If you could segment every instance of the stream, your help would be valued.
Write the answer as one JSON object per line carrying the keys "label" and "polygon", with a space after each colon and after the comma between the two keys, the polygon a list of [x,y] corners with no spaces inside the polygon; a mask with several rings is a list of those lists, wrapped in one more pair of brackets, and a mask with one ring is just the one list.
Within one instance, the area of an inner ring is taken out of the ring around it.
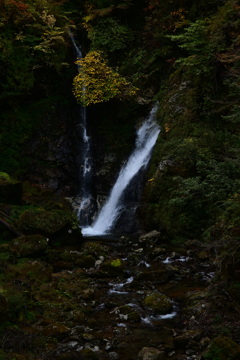
{"label": "stream", "polygon": [[[201,331],[187,325],[193,311],[201,311],[205,305],[204,289],[208,286],[214,274],[208,264],[196,258],[195,248],[188,250],[180,247],[175,247],[162,243],[159,233],[152,231],[152,236],[130,237],[123,236],[119,239],[107,238],[86,238],[81,248],[67,248],[63,253],[68,254],[73,269],[67,270],[69,266],[65,261],[65,268],[53,276],[60,279],[66,279],[66,286],[70,286],[71,291],[76,291],[74,302],[78,301],[77,309],[71,312],[74,319],[68,314],[58,314],[66,326],[70,329],[68,334],[48,356],[54,359],[70,359],[67,354],[74,360],[76,355],[81,359],[155,360],[172,358],[178,360],[200,359],[201,345],[197,340],[201,335]],[[190,314],[183,309],[192,305]],[[85,351],[90,352],[92,357],[84,357]],[[95,262],[89,262],[91,257]],[[155,300],[150,297],[157,296]],[[183,336],[184,342],[180,340]]]}

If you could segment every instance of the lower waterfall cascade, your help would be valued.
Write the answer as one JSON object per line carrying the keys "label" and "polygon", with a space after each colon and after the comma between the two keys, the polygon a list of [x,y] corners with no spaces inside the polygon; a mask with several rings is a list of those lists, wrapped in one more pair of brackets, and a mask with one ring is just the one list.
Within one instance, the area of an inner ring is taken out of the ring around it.
{"label": "lower waterfall cascade", "polygon": [[153,148],[159,135],[160,129],[158,125],[155,121],[155,118],[158,107],[157,103],[152,109],[149,115],[137,131],[136,138],[135,148],[126,162],[122,167],[115,183],[106,202],[100,211],[92,226],[84,227],[82,229],[83,236],[98,236],[110,233],[119,217],[124,210],[124,203],[122,200],[123,195],[132,179],[138,175],[139,171],[146,168],[149,162]]}

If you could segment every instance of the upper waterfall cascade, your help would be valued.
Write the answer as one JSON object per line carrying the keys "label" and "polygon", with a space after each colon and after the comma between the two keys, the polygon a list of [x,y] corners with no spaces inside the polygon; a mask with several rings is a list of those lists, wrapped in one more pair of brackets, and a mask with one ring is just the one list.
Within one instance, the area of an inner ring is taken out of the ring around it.
{"label": "upper waterfall cascade", "polygon": [[[77,214],[81,226],[85,226],[89,225],[90,211],[93,202],[93,198],[91,194],[92,168],[91,143],[91,140],[87,130],[87,116],[86,107],[81,106],[80,111],[80,120],[78,126],[79,133],[81,134],[81,152],[82,154],[80,164],[80,175],[79,173],[81,187],[80,190],[80,197],[81,199]],[[73,45],[78,59],[81,59],[83,57],[80,46],[76,42],[74,37],[70,31],[69,35],[71,39]],[[85,87],[83,87],[81,92],[85,93],[86,91]],[[81,68],[78,64],[78,71],[81,71]]]}
{"label": "upper waterfall cascade", "polygon": [[100,212],[92,226],[86,227],[81,230],[84,236],[96,236],[110,233],[113,227],[124,209],[124,203],[121,201],[124,193],[132,179],[138,174],[140,170],[145,169],[150,159],[152,150],[158,137],[160,131],[159,127],[155,121],[155,117],[158,106],[156,104],[151,111],[149,116],[137,131],[137,134],[135,148],[127,161],[121,169],[117,179],[105,204],[100,211]]}

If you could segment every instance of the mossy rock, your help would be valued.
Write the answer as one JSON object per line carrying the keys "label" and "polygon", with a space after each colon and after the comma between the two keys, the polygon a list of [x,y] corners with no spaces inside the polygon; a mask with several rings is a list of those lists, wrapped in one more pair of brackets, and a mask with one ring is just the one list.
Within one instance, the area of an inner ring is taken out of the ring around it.
{"label": "mossy rock", "polygon": [[0,173],[0,203],[13,204],[18,205],[22,203],[22,196],[23,192],[22,187],[22,183],[11,178],[7,173],[1,172]]}
{"label": "mossy rock", "polygon": [[91,255],[85,255],[82,253],[75,251],[69,250],[65,250],[62,254],[61,258],[64,260],[69,262],[75,266],[88,269],[95,266],[95,258]]}
{"label": "mossy rock", "polygon": [[96,257],[97,258],[99,258],[99,256],[104,256],[107,254],[108,250],[106,247],[106,246],[99,242],[85,242],[83,245],[82,250],[84,254],[88,255],[92,255]]}
{"label": "mossy rock", "polygon": [[215,338],[214,338],[212,342],[209,346],[206,352],[202,357],[201,359],[204,360],[239,360],[240,358],[240,345],[239,345],[234,341],[228,337],[224,336],[220,336]]}
{"label": "mossy rock", "polygon": [[131,306],[127,305],[124,305],[119,307],[120,314],[126,315],[128,316],[128,320],[133,323],[137,323],[141,321],[141,317]]}
{"label": "mossy rock", "polygon": [[58,210],[46,210],[42,208],[36,209],[29,209],[23,212],[20,216],[18,220],[18,228],[26,234],[34,234],[38,233],[49,238],[52,244],[57,243],[60,245],[68,244],[69,245],[79,244],[82,237],[81,232],[77,224],[78,220],[73,213],[67,209]]}
{"label": "mossy rock", "polygon": [[144,300],[144,305],[148,308],[152,310],[156,313],[165,314],[171,311],[172,309],[172,303],[170,299],[167,296],[156,291],[155,291],[148,294],[147,295]]}
{"label": "mossy rock", "polygon": [[53,269],[44,262],[42,261],[33,261],[27,260],[24,262],[20,262],[16,264],[8,266],[5,276],[7,280],[12,280],[16,281],[17,280],[22,282],[25,283],[31,282],[32,284],[35,283],[39,286],[40,283],[44,283],[49,281],[51,280],[51,276]]}
{"label": "mossy rock", "polygon": [[116,277],[122,274],[123,268],[123,264],[121,260],[122,259],[111,259],[113,260],[108,260],[103,263],[101,267],[101,268],[105,273],[106,276],[111,277]]}
{"label": "mossy rock", "polygon": [[34,257],[41,256],[45,254],[48,248],[48,239],[42,236],[42,235],[37,234],[35,235],[22,236],[13,240],[11,244],[11,251],[15,256],[20,257]]}

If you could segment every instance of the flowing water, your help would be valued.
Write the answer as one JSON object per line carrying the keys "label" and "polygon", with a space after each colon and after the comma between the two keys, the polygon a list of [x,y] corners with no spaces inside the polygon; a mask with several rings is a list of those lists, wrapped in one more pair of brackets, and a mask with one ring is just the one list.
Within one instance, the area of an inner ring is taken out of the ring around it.
{"label": "flowing water", "polygon": [[[79,220],[80,226],[85,226],[89,225],[91,216],[91,209],[93,206],[93,200],[91,188],[92,178],[92,167],[91,144],[91,139],[88,134],[87,123],[87,114],[86,107],[81,106],[80,111],[80,120],[78,126],[78,130],[81,135],[81,150],[82,156],[81,156],[79,176],[81,185],[80,190],[80,199],[81,199],[77,214]],[[77,59],[81,59],[83,57],[80,46],[76,42],[74,37],[71,32],[69,34],[77,56]],[[83,85],[82,92],[83,94],[87,91]],[[81,67],[82,66],[78,65],[78,71],[81,72]]]}
{"label": "flowing water", "polygon": [[124,193],[131,181],[140,171],[146,167],[150,159],[151,153],[159,134],[160,130],[155,121],[155,117],[157,109],[157,105],[155,105],[151,111],[149,116],[138,130],[137,133],[135,148],[128,160],[123,166],[113,187],[109,197],[92,226],[83,228],[82,231],[83,235],[92,236],[110,233],[114,225],[121,214],[124,210],[124,204],[121,200]]}

